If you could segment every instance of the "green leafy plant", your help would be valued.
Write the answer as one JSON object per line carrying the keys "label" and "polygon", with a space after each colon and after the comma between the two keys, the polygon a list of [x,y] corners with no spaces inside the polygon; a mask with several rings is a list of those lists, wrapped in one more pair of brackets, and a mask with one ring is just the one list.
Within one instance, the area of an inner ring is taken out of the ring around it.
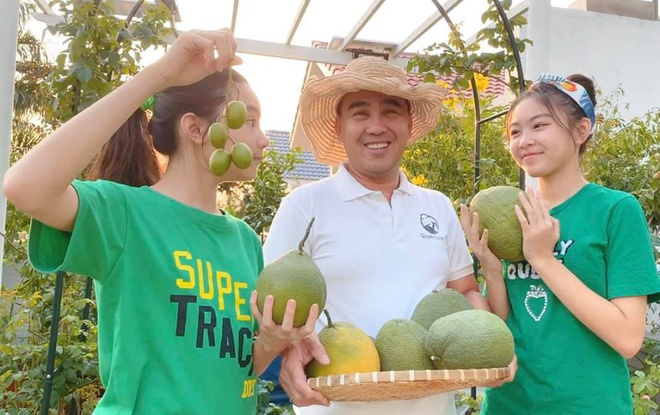
{"label": "green leafy plant", "polygon": [[[470,89],[470,82],[475,74],[480,74],[487,77],[495,75],[499,76],[504,70],[507,74],[508,84],[514,94],[518,92],[519,86],[513,49],[508,37],[506,29],[492,0],[488,0],[489,7],[482,15],[483,28],[477,32],[474,43],[466,44],[460,31],[460,25],[450,25],[450,32],[447,42],[433,43],[424,50],[425,54],[421,55],[410,60],[408,69],[428,74],[427,81],[433,81],[436,75],[453,76],[452,87],[456,89]],[[513,31],[527,24],[526,18],[520,14],[509,19]],[[523,52],[527,45],[532,45],[532,40],[515,38],[518,51]],[[505,0],[501,2],[504,11],[509,11],[512,4],[512,0]],[[488,47],[487,51],[481,50],[486,44]]]}
{"label": "green leafy plant", "polygon": [[631,382],[633,394],[634,408],[634,415],[650,415],[659,408],[660,394],[660,342],[656,340],[647,339],[644,343],[642,350],[636,359],[638,362],[632,361],[631,364],[632,371],[631,378]]}
{"label": "green leafy plant", "polygon": [[54,0],[51,6],[62,11],[64,20],[56,25],[49,27],[50,31],[65,38],[68,47],[57,56],[56,65],[51,75],[53,98],[53,102],[46,112],[47,119],[55,124],[67,120],[80,112],[119,86],[139,70],[142,53],[149,48],[165,47],[164,39],[174,34],[173,28],[168,27],[172,12],[168,7],[160,3],[145,8],[143,16],[139,19],[134,19],[129,22],[115,16],[112,2],[92,0]]}
{"label": "green leafy plant", "polygon": [[[466,202],[475,192],[474,175],[475,162],[479,162],[480,172],[479,189],[497,185],[517,185],[518,177],[518,170],[508,153],[503,131],[503,120],[499,119],[483,125],[481,131],[481,157],[479,161],[474,160],[474,125],[473,116],[474,108],[469,99],[460,97],[454,99],[454,105],[458,102],[459,111],[446,110],[441,115],[435,131],[407,148],[404,154],[402,165],[413,182],[442,192],[456,203]],[[485,100],[486,109],[481,109],[485,114],[498,113],[502,108],[494,106],[490,108]]]}
{"label": "green leafy plant", "polygon": [[260,379],[257,383],[257,415],[294,415],[293,409],[282,407],[270,402],[270,394],[274,388],[274,383]]}
{"label": "green leafy plant", "polygon": [[[35,8],[31,0],[21,0],[12,144],[10,159],[12,164],[47,135],[51,128],[64,122],[123,82],[127,77],[137,72],[140,55],[146,48],[164,44],[162,39],[172,32],[166,26],[170,20],[170,11],[162,6],[150,6],[141,19],[128,24],[115,16],[109,2],[61,0],[53,1],[50,6],[64,11],[64,21],[48,30],[65,38],[67,47],[58,57],[56,66],[47,62],[41,43],[24,27]],[[12,414],[29,414],[38,413],[44,393],[44,384],[50,329],[53,322],[55,276],[38,274],[29,264],[26,250],[29,219],[9,205],[6,224],[4,266],[14,268],[21,276],[21,282],[11,290],[4,288],[0,294],[0,411]],[[74,406],[78,413],[90,414],[103,391],[98,375],[96,326],[93,300],[86,298],[86,279],[78,276],[67,276],[64,285],[55,356],[55,368],[49,405],[50,413],[65,414]]]}
{"label": "green leafy plant", "polygon": [[285,174],[294,169],[296,165],[302,162],[301,150],[297,148],[285,153],[280,153],[273,149],[267,149],[264,153],[263,159],[258,168],[256,178],[251,182],[225,185],[221,186],[225,196],[224,207],[229,210],[232,214],[245,220],[263,239],[266,231],[272,222],[281,200],[288,191],[288,184],[284,178]]}

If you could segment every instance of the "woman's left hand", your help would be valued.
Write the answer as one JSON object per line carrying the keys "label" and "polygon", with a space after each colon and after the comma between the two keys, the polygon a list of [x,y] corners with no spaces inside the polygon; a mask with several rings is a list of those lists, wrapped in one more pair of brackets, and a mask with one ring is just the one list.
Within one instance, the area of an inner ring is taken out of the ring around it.
{"label": "woman's left hand", "polygon": [[554,258],[554,249],[560,234],[560,230],[559,221],[551,216],[547,205],[539,196],[536,190],[532,188],[527,188],[526,192],[519,193],[520,206],[515,205],[515,211],[522,227],[523,243],[523,253],[526,259],[532,266],[539,260],[550,258]]}
{"label": "woman's left hand", "polygon": [[258,336],[264,348],[268,352],[279,353],[294,341],[299,340],[315,332],[315,325],[319,315],[319,307],[316,303],[310,307],[309,314],[305,324],[300,327],[294,327],[293,323],[296,306],[295,300],[288,300],[285,313],[281,325],[277,324],[272,317],[274,298],[270,295],[265,297],[263,315],[257,305],[257,292],[253,291],[250,301],[251,310],[259,325],[259,332]]}

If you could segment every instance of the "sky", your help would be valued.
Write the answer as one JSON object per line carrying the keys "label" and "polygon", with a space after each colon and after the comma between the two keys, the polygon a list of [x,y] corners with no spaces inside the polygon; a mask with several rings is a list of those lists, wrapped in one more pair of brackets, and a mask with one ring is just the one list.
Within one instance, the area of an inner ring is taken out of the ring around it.
{"label": "sky", "polygon": [[[292,129],[298,100],[302,89],[307,61],[302,61],[246,54],[240,54],[245,62],[238,69],[248,80],[261,101],[262,111],[261,129],[288,131]],[[373,0],[311,0],[291,44],[299,46],[310,46],[312,41],[329,42],[334,37],[346,36]],[[302,0],[240,0],[235,33],[237,38],[283,43],[286,39]],[[437,10],[431,0],[386,0],[359,34],[356,39],[396,43],[400,42]],[[234,0],[178,0],[181,22],[177,23],[177,30],[200,29],[213,29],[230,27]],[[461,4],[449,13],[454,23],[461,25],[461,31],[467,38],[482,27],[480,16],[487,8],[487,0],[463,0]],[[407,52],[419,52],[432,43],[446,41],[449,29],[441,20],[408,48]],[[574,0],[552,0],[553,6],[564,7]],[[51,48],[55,56],[61,47],[56,41]],[[158,55],[146,54],[148,58],[142,63],[147,64]],[[519,4],[522,0],[513,0],[513,6]],[[447,1],[440,0],[441,5]]]}

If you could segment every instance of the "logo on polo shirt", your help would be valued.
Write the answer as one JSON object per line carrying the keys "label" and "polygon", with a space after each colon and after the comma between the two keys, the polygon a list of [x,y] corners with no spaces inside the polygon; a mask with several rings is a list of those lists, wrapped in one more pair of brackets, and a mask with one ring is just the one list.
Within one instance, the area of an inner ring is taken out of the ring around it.
{"label": "logo on polo shirt", "polygon": [[433,235],[437,234],[439,231],[439,226],[437,220],[433,217],[427,214],[422,213],[421,215],[420,213],[420,223],[425,230],[429,233]]}

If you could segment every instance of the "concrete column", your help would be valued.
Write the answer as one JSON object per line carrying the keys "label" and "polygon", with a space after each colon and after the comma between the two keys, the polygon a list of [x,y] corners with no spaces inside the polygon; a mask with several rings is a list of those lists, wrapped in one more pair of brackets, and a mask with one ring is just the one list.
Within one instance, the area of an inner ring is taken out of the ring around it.
{"label": "concrete column", "polygon": [[[19,5],[19,0],[3,0],[0,4],[0,16],[2,16],[0,27],[0,178],[3,177],[9,166],[9,158],[11,146],[14,90],[17,44]],[[0,232],[5,232],[7,200],[4,192],[0,187]],[[0,238],[0,250],[4,253],[4,238]],[[2,284],[2,262],[0,262],[0,287]]]}

